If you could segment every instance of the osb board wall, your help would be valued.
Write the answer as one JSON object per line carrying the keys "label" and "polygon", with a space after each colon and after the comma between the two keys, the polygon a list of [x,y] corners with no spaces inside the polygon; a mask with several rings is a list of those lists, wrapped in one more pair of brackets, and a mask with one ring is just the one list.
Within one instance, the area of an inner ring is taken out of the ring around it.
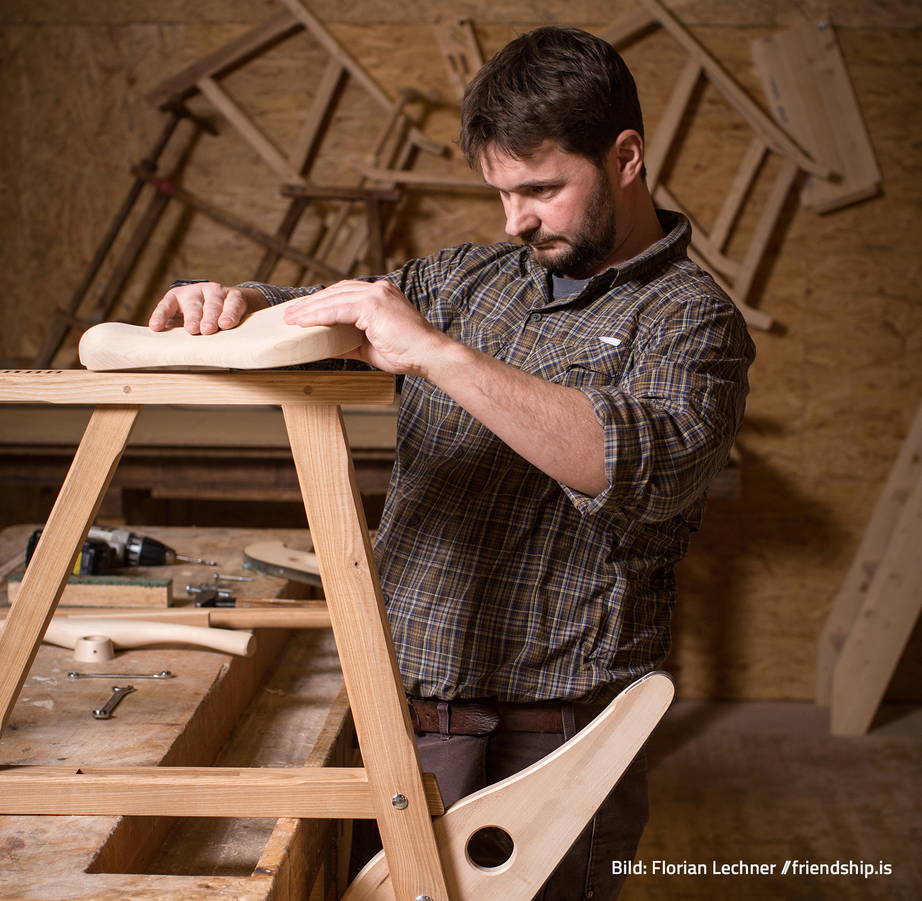
{"label": "osb board wall", "polygon": [[[743,488],[739,500],[715,501],[680,575],[682,591],[671,668],[685,696],[812,698],[816,639],[922,393],[922,321],[919,295],[920,39],[922,8],[914,3],[676,1],[671,4],[702,42],[754,96],[762,96],[749,53],[749,41],[770,33],[796,12],[833,21],[885,179],[883,196],[823,217],[789,204],[755,303],[778,320],[774,332],[753,334],[758,347],[747,420],[740,437]],[[27,361],[38,351],[50,312],[72,292],[130,181],[126,166],[146,153],[160,127],[160,116],[144,98],[153,85],[274,12],[277,3],[228,0],[129,2],[8,0],[0,10],[0,70],[4,122],[0,140],[3,290],[0,357]],[[520,31],[552,21],[598,30],[635,4],[596,0],[441,3],[315,0],[311,7],[390,93],[406,85],[454,97],[429,25],[441,17],[469,16],[487,56]],[[151,301],[175,277],[214,277],[229,283],[250,277],[262,253],[249,242],[175,206],[166,215],[117,312],[141,320]],[[224,85],[281,147],[292,142],[326,59],[303,32],[227,78]],[[186,187],[272,231],[285,207],[272,172],[222,123],[221,138],[202,137],[182,173]],[[708,224],[748,141],[748,128],[712,89],[703,91],[684,152],[669,178],[670,188]],[[503,234],[497,201],[449,192],[418,192],[405,203],[391,254],[397,259],[464,240],[493,240]],[[313,174],[319,183],[355,183],[383,115],[361,91],[349,87]],[[624,52],[636,75],[651,133],[684,58],[668,36],[658,32]],[[456,114],[446,105],[427,114],[426,133],[449,143],[455,139]],[[894,686],[907,697],[922,680],[907,664],[920,655],[914,638]],[[456,152],[453,159],[420,158],[416,168],[466,175]],[[284,283],[298,272],[285,264],[274,279]],[[741,223],[743,239],[752,231],[751,215]],[[309,236],[309,218],[297,239]]]}

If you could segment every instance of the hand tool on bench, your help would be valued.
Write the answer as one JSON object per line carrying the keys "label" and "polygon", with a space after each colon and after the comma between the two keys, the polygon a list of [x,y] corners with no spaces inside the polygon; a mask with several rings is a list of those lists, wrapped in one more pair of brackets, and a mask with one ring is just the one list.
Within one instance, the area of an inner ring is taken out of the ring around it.
{"label": "hand tool on bench", "polygon": [[112,690],[113,694],[103,707],[94,709],[91,713],[95,719],[110,719],[115,708],[127,694],[137,691],[132,685],[127,686],[113,686]]}
{"label": "hand tool on bench", "polygon": [[91,678],[105,678],[156,679],[160,680],[174,678],[174,674],[168,670],[164,670],[157,673],[149,674],[127,673],[81,673],[73,671],[67,673],[67,678],[73,680]]}

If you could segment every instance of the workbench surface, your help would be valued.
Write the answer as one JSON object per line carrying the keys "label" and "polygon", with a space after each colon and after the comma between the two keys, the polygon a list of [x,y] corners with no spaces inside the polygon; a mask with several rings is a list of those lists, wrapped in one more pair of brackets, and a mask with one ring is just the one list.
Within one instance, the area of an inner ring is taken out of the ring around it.
{"label": "workbench surface", "polygon": [[[42,644],[0,743],[0,764],[58,765],[285,766],[336,764],[348,752],[348,712],[334,643],[329,629],[291,631],[258,629],[256,654],[250,659],[180,646],[120,651],[113,660],[93,666],[74,663],[72,650]],[[324,857],[332,855],[336,824],[293,820],[43,816],[0,816],[0,899],[64,899],[233,899],[305,898]],[[262,540],[281,540],[291,547],[309,549],[309,536],[305,530],[146,528],[137,528],[181,552],[219,561],[222,573],[247,574],[241,567],[243,546]],[[68,670],[150,673],[171,669],[175,679],[130,681],[137,690],[122,701],[111,720],[95,720],[89,712],[109,698],[112,686],[130,680],[67,679]],[[134,572],[174,577],[174,596],[182,599],[186,583],[209,581],[212,568],[177,564]],[[273,577],[258,576],[251,582],[233,584],[238,597],[290,597],[295,586]],[[0,562],[13,559],[34,525],[9,527],[0,534]]]}

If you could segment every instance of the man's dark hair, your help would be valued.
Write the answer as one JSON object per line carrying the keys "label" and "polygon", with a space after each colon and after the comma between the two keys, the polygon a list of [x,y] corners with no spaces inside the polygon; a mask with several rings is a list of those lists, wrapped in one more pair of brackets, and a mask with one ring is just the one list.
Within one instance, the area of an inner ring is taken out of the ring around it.
{"label": "man's dark hair", "polygon": [[600,166],[619,133],[630,128],[643,135],[642,116],[633,77],[619,54],[604,40],[576,28],[549,26],[538,28],[513,40],[481,68],[469,85],[462,102],[460,147],[468,162],[473,166],[489,143],[516,159],[526,159],[545,139],[553,139],[567,152],[584,155]]}

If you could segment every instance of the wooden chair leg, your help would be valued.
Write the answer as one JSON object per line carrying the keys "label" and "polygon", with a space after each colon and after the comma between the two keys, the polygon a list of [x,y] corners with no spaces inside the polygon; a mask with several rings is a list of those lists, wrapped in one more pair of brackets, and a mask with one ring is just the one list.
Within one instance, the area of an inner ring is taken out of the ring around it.
{"label": "wooden chair leg", "polygon": [[448,901],[449,896],[422,782],[420,765],[376,573],[365,519],[338,405],[282,405],[341,664],[371,790],[375,813],[398,899],[428,897],[435,901]]}
{"label": "wooden chair leg", "polygon": [[16,603],[11,610],[0,638],[0,705],[3,711],[0,729],[5,726],[70,573],[75,555],[84,541],[110,483],[135,421],[139,407],[100,407],[94,411],[23,579]]}
{"label": "wooden chair leg", "polygon": [[[621,777],[671,703],[674,692],[673,682],[666,673],[650,673],[627,688],[587,727],[554,752],[519,773],[460,800],[434,823],[452,898],[482,901],[531,901],[606,796]],[[391,885],[385,857],[380,853],[360,872],[344,896],[344,901],[392,901],[406,897]],[[515,846],[509,859],[497,867],[481,867],[468,857],[467,846],[471,836],[484,827],[502,828],[512,839]]]}

